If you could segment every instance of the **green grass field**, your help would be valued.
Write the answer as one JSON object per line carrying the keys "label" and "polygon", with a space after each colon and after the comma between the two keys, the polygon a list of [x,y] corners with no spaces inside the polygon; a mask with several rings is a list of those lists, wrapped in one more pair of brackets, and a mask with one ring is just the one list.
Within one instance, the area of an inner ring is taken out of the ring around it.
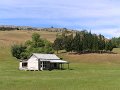
{"label": "green grass field", "polygon": [[[66,69],[67,70],[63,70],[43,71],[19,71],[18,69],[19,61],[12,57],[10,53],[10,47],[11,43],[10,42],[11,38],[11,33],[12,33],[13,40],[14,40],[22,36],[26,37],[26,39],[29,39],[25,36],[26,34],[26,32],[25,31],[22,35],[21,33],[23,32],[15,32],[17,31],[13,32],[0,32],[0,35],[3,35],[3,37],[5,37],[3,34],[9,33],[7,38],[8,42],[7,41],[3,41],[7,43],[7,45],[5,45],[1,44],[0,51],[0,90],[120,90],[120,54],[93,54],[77,55],[63,54],[59,54],[59,56],[64,58],[66,60],[70,61],[70,70]],[[51,39],[51,41],[54,40],[55,34],[53,33],[54,36],[51,36],[51,35],[47,33],[47,36],[45,32],[41,32],[41,34],[45,34],[41,37],[48,39],[47,38]],[[19,39],[17,40],[22,42],[25,40],[23,39]],[[119,51],[120,49],[116,49],[114,50]],[[18,33],[18,35],[14,34],[17,33]],[[66,66],[65,66],[66,68],[68,67]],[[45,37],[43,36],[46,35]]]}

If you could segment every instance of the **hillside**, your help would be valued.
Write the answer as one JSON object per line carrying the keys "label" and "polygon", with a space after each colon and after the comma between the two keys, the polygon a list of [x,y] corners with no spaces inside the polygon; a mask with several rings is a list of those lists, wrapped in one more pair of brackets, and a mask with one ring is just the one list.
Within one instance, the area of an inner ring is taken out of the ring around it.
{"label": "hillside", "polygon": [[[1,49],[2,47],[6,48],[10,48],[11,46],[11,45],[15,44],[19,44],[23,43],[28,40],[31,39],[32,34],[35,32],[39,33],[41,37],[41,38],[46,39],[52,42],[55,40],[56,36],[57,33],[61,33],[60,32],[56,32],[42,31],[35,31],[31,30],[33,31],[25,30],[19,30],[21,31],[17,30],[12,30],[14,31],[0,31],[0,45]],[[66,57],[66,56],[68,57],[72,57],[70,58],[65,58],[68,59],[72,60],[73,58],[76,59],[75,57],[82,58],[84,58],[84,60],[87,60],[91,58],[92,60],[94,57],[98,57],[98,59],[100,59],[103,58],[103,60],[105,55],[105,58],[107,56],[113,56],[110,54],[105,54],[103,55],[104,54],[99,55],[101,54],[88,54],[89,55],[87,56],[87,54],[84,55],[72,55],[68,54],[70,55],[66,54],[61,54],[59,55]],[[113,49],[113,52],[118,53],[120,52],[120,50],[116,48],[117,49]],[[86,56],[88,57],[90,58],[82,57],[80,56]],[[107,57],[105,60],[106,62]],[[91,57],[92,55],[93,57],[93,58]],[[103,56],[102,58],[101,55],[102,56]],[[101,58],[99,58],[100,56]],[[82,60],[81,58],[80,60]],[[78,59],[77,61],[79,61]],[[97,60],[99,61],[101,60]],[[113,55],[114,57],[114,54]]]}
{"label": "hillside", "polygon": [[0,46],[10,46],[15,43],[19,43],[17,44],[25,42],[27,40],[31,39],[31,35],[35,32],[39,33],[41,35],[41,39],[42,38],[46,39],[52,42],[55,40],[57,32],[53,32],[41,31],[28,31],[22,30],[24,31],[20,30],[21,31],[14,30],[16,31],[0,31]]}
{"label": "hillside", "polygon": [[[15,58],[11,56],[10,50],[10,46],[15,43],[21,43],[31,38],[32,33],[36,32],[40,34],[42,38],[44,38],[52,42],[53,42],[56,36],[56,32],[38,31],[1,31],[0,34],[0,90],[48,90],[119,90],[120,88],[120,54],[84,54],[77,55],[65,53],[58,54],[61,58],[62,56],[64,60],[70,61],[70,70],[61,70],[45,71],[41,72],[35,71],[19,71],[18,69],[19,61]],[[113,50],[119,52],[119,49],[115,49]],[[67,67],[65,64],[65,68]]]}

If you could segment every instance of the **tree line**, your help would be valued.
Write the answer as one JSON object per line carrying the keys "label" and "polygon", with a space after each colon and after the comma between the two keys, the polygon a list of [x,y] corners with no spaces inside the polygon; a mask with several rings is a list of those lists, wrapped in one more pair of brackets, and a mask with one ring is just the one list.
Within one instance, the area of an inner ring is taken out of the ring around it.
{"label": "tree line", "polygon": [[19,30],[19,28],[15,27],[16,28],[10,27],[0,27],[0,31],[10,31],[15,30]]}
{"label": "tree line", "polygon": [[112,44],[111,40],[106,39],[103,35],[99,34],[101,35],[92,34],[92,33],[85,30],[84,31],[78,32],[77,32],[74,34],[70,32],[66,32],[68,31],[62,33],[62,35],[58,35],[56,39],[53,44],[53,48],[58,52],[58,50],[66,50],[68,52],[84,53],[88,52],[89,53],[95,53],[93,52],[98,53],[96,52],[100,53],[105,52],[112,51],[113,47],[113,42]]}
{"label": "tree line", "polygon": [[65,31],[61,33],[63,34],[57,34],[57,36],[54,42],[55,43],[52,43],[44,39],[41,39],[39,34],[37,33],[33,33],[32,38],[32,40],[27,40],[24,44],[16,45],[16,44],[11,47],[11,51],[12,55],[18,59],[25,59],[29,58],[29,56],[33,53],[45,53],[50,54],[54,53],[55,49],[57,52],[57,54],[59,50],[66,50],[67,52],[84,53],[99,53],[108,52],[112,51],[112,50],[114,46],[112,42],[111,41],[111,40],[106,39],[103,35],[99,34],[101,35],[92,34],[91,32],[86,31],[86,30],[74,33],[70,31],[65,30]]}

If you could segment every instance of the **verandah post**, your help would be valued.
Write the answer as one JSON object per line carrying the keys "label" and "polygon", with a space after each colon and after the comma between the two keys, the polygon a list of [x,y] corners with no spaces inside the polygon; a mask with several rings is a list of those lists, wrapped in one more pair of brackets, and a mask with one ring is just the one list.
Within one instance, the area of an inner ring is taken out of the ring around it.
{"label": "verandah post", "polygon": [[69,62],[68,64],[68,70],[69,68]]}

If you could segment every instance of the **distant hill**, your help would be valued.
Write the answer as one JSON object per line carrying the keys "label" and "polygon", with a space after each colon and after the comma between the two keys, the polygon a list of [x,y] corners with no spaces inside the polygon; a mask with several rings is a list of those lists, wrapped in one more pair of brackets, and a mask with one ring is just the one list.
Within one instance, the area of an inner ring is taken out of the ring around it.
{"label": "distant hill", "polygon": [[1,31],[10,30],[30,30],[37,29],[37,28],[29,26],[20,26],[8,25],[0,25],[0,29]]}
{"label": "distant hill", "polygon": [[55,27],[47,28],[41,28],[28,26],[21,26],[7,25],[0,25],[0,31],[4,31],[17,30],[30,30],[43,31],[56,32],[62,32],[66,30],[72,32],[78,32],[78,30],[74,30],[65,28],[53,28]]}

